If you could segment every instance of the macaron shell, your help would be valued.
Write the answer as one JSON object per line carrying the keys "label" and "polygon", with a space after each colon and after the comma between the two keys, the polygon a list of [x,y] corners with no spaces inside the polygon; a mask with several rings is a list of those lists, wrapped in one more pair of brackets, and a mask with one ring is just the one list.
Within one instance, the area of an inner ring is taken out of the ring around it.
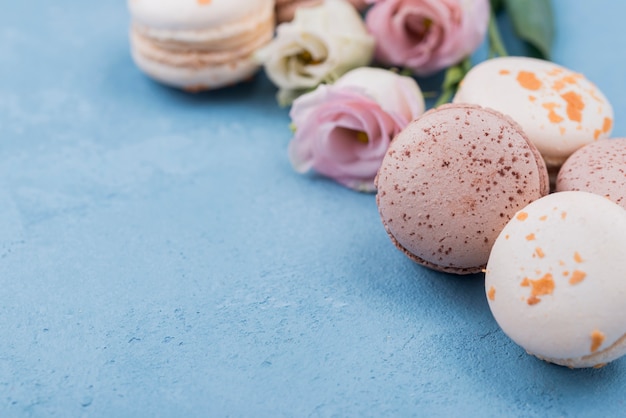
{"label": "macaron shell", "polygon": [[247,17],[260,13],[267,8],[274,8],[274,0],[128,0],[128,6],[134,21],[141,25],[156,29],[191,30],[217,26],[238,21]]}
{"label": "macaron shell", "polygon": [[170,86],[180,88],[192,92],[215,89],[232,85],[247,79],[253,77],[259,68],[258,64],[251,59],[245,58],[228,63],[216,64],[202,68],[198,68],[181,66],[175,66],[148,59],[144,55],[133,53],[133,58],[138,67],[144,72],[152,78],[162,83]]}
{"label": "macaron shell", "polygon": [[[222,11],[228,3],[216,0],[199,2],[183,1],[179,12],[170,14],[173,24],[165,25],[161,20],[144,18],[150,10],[160,16],[172,5],[169,1],[150,2],[145,10],[140,8],[146,0],[131,0],[131,4],[145,13],[135,16],[130,35],[132,55],[137,66],[149,76],[164,84],[192,91],[216,89],[248,79],[261,67],[253,58],[253,53],[271,40],[274,30],[274,1],[250,2],[237,13],[223,14]],[[202,13],[190,20],[187,26],[178,21],[186,8],[201,8],[204,12],[214,10],[215,15],[210,13],[206,19],[200,20]],[[224,20],[212,19],[217,15],[224,15]],[[234,1],[228,8],[240,3]],[[164,9],[158,9],[159,3]]]}
{"label": "macaron shell", "polygon": [[570,367],[593,367],[613,360],[626,353],[626,258],[623,253],[626,246],[626,211],[608,199],[586,192],[571,191],[551,194],[530,204],[517,213],[500,233],[492,249],[486,270],[485,285],[489,305],[496,320],[504,332],[518,344],[539,358]]}
{"label": "macaron shell", "polygon": [[296,10],[301,7],[309,7],[318,5],[324,2],[322,0],[276,0],[276,19],[277,23],[287,22],[293,20]]}
{"label": "macaron shell", "polygon": [[613,108],[601,91],[581,74],[572,71],[551,62],[525,57],[503,57],[487,60],[474,67],[465,77],[453,101],[457,103],[471,103],[493,108],[510,116],[520,124],[530,139],[538,148],[549,167],[559,166],[575,151],[584,145],[610,136],[613,124]]}
{"label": "macaron shell", "polygon": [[408,125],[393,141],[384,159],[377,177],[377,201],[382,221],[393,242],[413,260],[433,269],[460,274],[476,273],[484,268],[492,245],[500,231],[515,212],[530,202],[548,193],[548,181],[546,168],[536,148],[528,141],[520,127],[509,118],[493,110],[471,105],[445,105],[428,112]]}
{"label": "macaron shell", "polygon": [[616,138],[594,142],[580,149],[570,156],[560,169],[556,184],[556,191],[586,191],[606,197],[626,209],[626,138]]}

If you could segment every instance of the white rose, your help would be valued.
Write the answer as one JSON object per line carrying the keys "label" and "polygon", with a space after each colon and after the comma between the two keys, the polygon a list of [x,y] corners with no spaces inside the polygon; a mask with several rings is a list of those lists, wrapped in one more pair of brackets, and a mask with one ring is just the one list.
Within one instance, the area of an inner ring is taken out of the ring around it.
{"label": "white rose", "polygon": [[321,83],[331,83],[351,69],[369,64],[373,55],[375,43],[374,38],[368,34],[361,16],[350,3],[339,0],[328,0],[317,6],[298,9],[293,21],[284,23],[277,27],[277,34],[273,41],[256,53],[256,57],[264,66],[267,75],[274,84],[280,88],[279,97],[294,96],[294,92],[303,92],[314,88]]}

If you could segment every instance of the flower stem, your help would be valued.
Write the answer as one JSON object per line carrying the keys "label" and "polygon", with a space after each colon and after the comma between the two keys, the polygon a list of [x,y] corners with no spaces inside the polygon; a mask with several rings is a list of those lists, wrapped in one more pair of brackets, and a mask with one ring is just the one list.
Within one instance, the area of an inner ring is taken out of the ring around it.
{"label": "flower stem", "polygon": [[442,91],[434,106],[436,107],[450,101],[456,92],[460,83],[472,66],[470,57],[468,57],[456,65],[450,67],[446,70],[442,87]]}
{"label": "flower stem", "polygon": [[488,27],[489,51],[490,58],[497,56],[508,56],[508,53],[505,47],[500,34],[496,18],[495,11],[492,9],[490,16]]}

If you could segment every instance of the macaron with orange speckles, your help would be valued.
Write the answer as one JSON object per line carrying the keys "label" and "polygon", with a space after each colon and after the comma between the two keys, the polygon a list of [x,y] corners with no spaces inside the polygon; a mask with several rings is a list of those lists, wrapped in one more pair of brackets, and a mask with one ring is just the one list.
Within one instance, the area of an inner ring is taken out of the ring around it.
{"label": "macaron with orange speckles", "polygon": [[420,264],[433,269],[458,274],[479,273],[486,265],[492,245],[501,230],[516,211],[548,193],[549,189],[547,170],[540,154],[517,123],[497,111],[467,104],[449,104],[429,111],[409,124],[392,142],[384,158],[377,176],[377,203],[383,224],[393,243],[410,258]]}
{"label": "macaron with orange speckles", "polygon": [[626,354],[626,258],[623,253],[626,246],[626,210],[604,197],[581,191],[566,191],[552,194],[533,202],[516,213],[497,238],[493,246],[486,269],[485,286],[489,306],[498,324],[509,337],[529,353],[549,362],[574,368],[599,367]]}
{"label": "macaron with orange speckles", "polygon": [[585,191],[601,195],[626,208],[626,138],[616,138],[597,141],[587,145],[578,150],[568,158],[559,171],[556,182],[556,191]]}
{"label": "macaron with orange speckles", "polygon": [[259,65],[252,57],[253,53],[272,39],[275,25],[274,0],[127,0],[132,19],[130,35],[132,57],[139,68],[150,77],[164,84],[191,91],[210,90],[234,84],[249,78],[259,70]]}
{"label": "macaron with orange speckles", "polygon": [[610,136],[614,118],[612,106],[600,89],[582,75],[551,62],[527,57],[502,57],[485,61],[471,69],[464,79],[453,101],[457,103],[471,103],[495,109],[511,117],[520,124],[530,139],[539,150],[551,172],[556,172],[563,162],[575,151],[585,145]]}

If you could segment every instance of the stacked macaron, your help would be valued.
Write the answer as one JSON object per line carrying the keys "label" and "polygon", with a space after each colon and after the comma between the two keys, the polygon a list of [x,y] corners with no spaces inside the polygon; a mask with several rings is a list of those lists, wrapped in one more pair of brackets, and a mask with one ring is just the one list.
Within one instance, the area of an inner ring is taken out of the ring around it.
{"label": "stacked macaron", "polygon": [[[582,75],[548,62],[527,58],[501,58],[487,61],[475,67],[466,77],[453,103],[430,111],[408,125],[392,142],[377,177],[377,201],[382,222],[393,243],[412,260],[431,269],[458,274],[485,272],[485,289],[488,302],[496,320],[506,334],[533,355],[550,362],[571,367],[598,367],[626,354],[626,275],[626,139],[608,139],[613,126],[613,110],[603,93]],[[556,192],[549,195],[549,169]]]}
{"label": "stacked macaron", "polygon": [[236,83],[249,78],[259,70],[259,65],[252,58],[253,53],[271,40],[274,30],[274,0],[129,0],[128,4],[132,17],[131,40],[132,56],[139,68],[151,77],[165,84],[192,91],[215,89]]}

